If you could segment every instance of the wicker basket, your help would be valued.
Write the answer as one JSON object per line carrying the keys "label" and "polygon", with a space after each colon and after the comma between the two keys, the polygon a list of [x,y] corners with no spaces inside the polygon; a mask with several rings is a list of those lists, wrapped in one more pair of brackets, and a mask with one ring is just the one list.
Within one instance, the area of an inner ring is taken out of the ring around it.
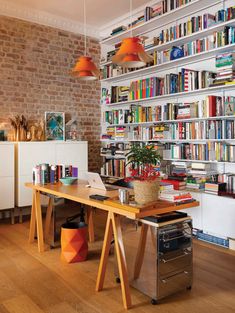
{"label": "wicker basket", "polygon": [[145,204],[151,202],[157,201],[159,196],[159,187],[160,179],[157,179],[153,181],[143,181],[135,180],[133,183],[134,188],[135,200],[138,204]]}

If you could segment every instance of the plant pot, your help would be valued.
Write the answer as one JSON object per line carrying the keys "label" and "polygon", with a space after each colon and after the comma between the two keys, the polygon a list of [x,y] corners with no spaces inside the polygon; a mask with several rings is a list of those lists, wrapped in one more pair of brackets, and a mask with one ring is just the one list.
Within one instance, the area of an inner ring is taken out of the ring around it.
{"label": "plant pot", "polygon": [[160,180],[159,178],[153,181],[143,181],[135,180],[133,183],[134,188],[135,200],[138,204],[148,204],[146,203],[157,201],[159,196],[159,186]]}

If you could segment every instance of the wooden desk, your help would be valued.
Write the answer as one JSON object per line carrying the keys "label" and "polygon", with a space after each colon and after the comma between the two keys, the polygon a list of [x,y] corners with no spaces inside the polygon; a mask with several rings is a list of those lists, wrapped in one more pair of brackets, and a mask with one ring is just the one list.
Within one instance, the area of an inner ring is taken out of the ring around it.
{"label": "wooden desk", "polygon": [[[131,301],[128,278],[125,254],[120,223],[120,217],[123,216],[133,219],[141,218],[159,213],[164,213],[198,206],[199,202],[194,202],[177,206],[169,202],[163,201],[152,203],[144,207],[139,206],[121,205],[116,199],[118,194],[118,190],[110,191],[104,191],[90,188],[86,188],[84,182],[78,182],[78,185],[65,186],[60,183],[44,185],[34,185],[31,183],[26,183],[25,186],[33,190],[33,199],[31,215],[29,238],[30,243],[34,240],[35,232],[35,225],[37,228],[38,252],[44,252],[44,238],[42,220],[42,216],[40,198],[40,193],[45,193],[74,201],[103,210],[108,211],[104,240],[96,285],[96,291],[101,291],[103,287],[106,269],[112,238],[114,235],[115,246],[122,292],[124,307],[127,309],[131,307]],[[93,194],[99,194],[109,196],[109,200],[103,202],[90,199],[89,196]]]}

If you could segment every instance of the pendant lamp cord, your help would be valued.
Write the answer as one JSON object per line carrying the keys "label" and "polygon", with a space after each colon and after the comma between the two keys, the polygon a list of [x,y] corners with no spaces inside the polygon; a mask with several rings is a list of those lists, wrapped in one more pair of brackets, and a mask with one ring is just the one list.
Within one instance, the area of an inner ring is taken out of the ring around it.
{"label": "pendant lamp cord", "polygon": [[130,21],[131,33],[131,37],[133,37],[132,24],[133,15],[132,17],[133,12],[133,9],[132,0],[130,0]]}
{"label": "pendant lamp cord", "polygon": [[84,0],[84,39],[85,53],[85,57],[87,54],[87,34],[86,19],[86,0]]}

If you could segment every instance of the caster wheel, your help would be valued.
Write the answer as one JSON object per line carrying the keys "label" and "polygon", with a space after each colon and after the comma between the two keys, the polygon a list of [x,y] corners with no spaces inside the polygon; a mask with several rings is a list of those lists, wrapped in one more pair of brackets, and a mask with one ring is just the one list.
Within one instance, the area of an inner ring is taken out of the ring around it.
{"label": "caster wheel", "polygon": [[190,290],[192,289],[192,286],[189,286],[185,289]]}
{"label": "caster wheel", "polygon": [[120,283],[121,282],[119,277],[116,277],[116,283]]}
{"label": "caster wheel", "polygon": [[153,305],[157,305],[158,303],[156,299],[151,299],[151,304]]}

